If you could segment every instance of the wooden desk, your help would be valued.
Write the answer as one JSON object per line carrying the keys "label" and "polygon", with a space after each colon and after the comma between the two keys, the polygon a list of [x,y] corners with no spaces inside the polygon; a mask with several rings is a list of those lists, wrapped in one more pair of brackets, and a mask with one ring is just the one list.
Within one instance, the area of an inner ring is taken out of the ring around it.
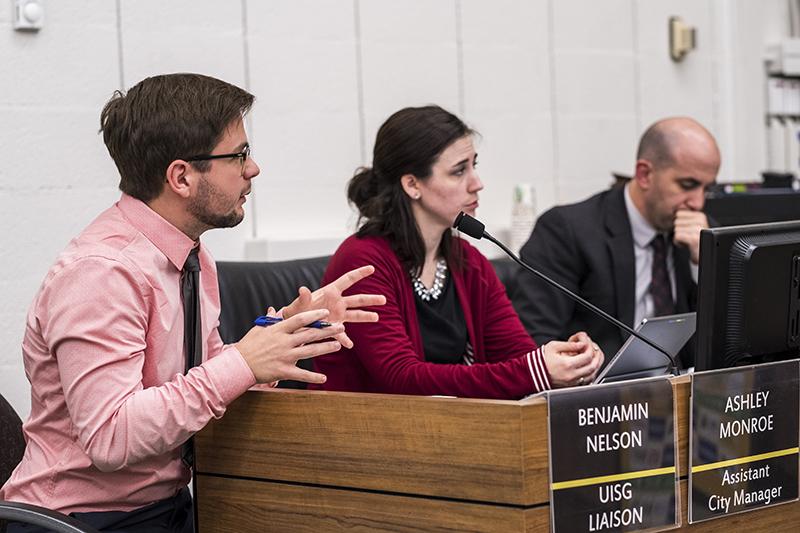
{"label": "wooden desk", "polygon": [[[249,392],[233,403],[223,418],[214,422],[197,435],[198,499],[200,532],[322,531],[446,531],[549,532],[547,437],[547,408],[545,400],[505,401],[283,390]],[[800,531],[800,502],[688,526],[686,500],[688,454],[689,378],[683,377],[672,380],[677,402],[682,530],[729,533],[731,527],[746,527],[750,531]]]}

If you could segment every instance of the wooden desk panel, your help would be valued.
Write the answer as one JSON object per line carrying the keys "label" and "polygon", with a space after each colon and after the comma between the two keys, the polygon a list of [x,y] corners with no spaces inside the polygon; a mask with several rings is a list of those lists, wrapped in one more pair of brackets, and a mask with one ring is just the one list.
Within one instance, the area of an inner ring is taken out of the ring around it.
{"label": "wooden desk panel", "polygon": [[[197,436],[198,496],[200,531],[483,531],[544,533],[549,531],[547,417],[546,401],[537,397],[520,402],[308,391],[277,390],[264,392],[248,392],[233,404],[223,418],[212,423]],[[689,378],[673,378],[676,404],[683,529],[712,533],[731,533],[731,528],[745,528],[749,531],[800,531],[800,502],[688,526],[686,500],[688,454]]]}
{"label": "wooden desk panel", "polygon": [[544,503],[548,500],[547,481],[546,403],[540,399],[523,411],[520,402],[308,391],[275,390],[263,392],[249,392],[232,404],[223,418],[210,424],[196,438],[198,471],[248,477],[512,504]]}
{"label": "wooden desk panel", "polygon": [[[508,532],[549,533],[549,506],[520,508],[340,489],[207,476],[199,476],[198,489],[202,496],[199,520],[202,532],[211,531],[220,533],[309,532],[345,531],[352,533],[389,531],[398,532]],[[750,532],[767,531],[772,533],[797,532],[800,522],[800,504],[794,503],[692,525],[688,524],[686,506],[682,505],[682,527],[678,530],[702,533],[731,533],[738,529]],[[687,483],[684,479],[681,483],[681,501],[686,502]]]}
{"label": "wooden desk panel", "polygon": [[351,490],[200,476],[198,480],[198,492],[202,495],[199,520],[202,532],[212,531],[218,533],[307,532],[345,531],[349,533],[396,532],[505,532],[547,533],[549,525],[548,506],[529,509]]}

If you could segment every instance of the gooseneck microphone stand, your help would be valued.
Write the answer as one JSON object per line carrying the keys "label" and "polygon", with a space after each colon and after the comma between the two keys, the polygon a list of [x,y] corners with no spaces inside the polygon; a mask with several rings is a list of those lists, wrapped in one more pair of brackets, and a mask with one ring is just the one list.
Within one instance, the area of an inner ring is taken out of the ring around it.
{"label": "gooseneck microphone stand", "polygon": [[513,260],[522,267],[566,295],[571,299],[617,327],[634,336],[665,356],[670,361],[670,371],[674,376],[679,374],[676,360],[667,351],[651,340],[642,335],[626,324],[620,321],[552,279],[524,262],[501,242],[485,231],[485,225],[478,220],[461,211],[453,223],[454,228],[478,240],[485,238],[495,244]]}

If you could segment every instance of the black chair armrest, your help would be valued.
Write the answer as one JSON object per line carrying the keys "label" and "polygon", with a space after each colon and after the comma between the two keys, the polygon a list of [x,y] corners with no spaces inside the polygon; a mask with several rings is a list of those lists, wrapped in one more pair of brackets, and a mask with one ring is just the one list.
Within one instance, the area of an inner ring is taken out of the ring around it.
{"label": "black chair armrest", "polygon": [[39,526],[44,528],[48,528],[52,531],[58,533],[98,533],[97,530],[73,518],[58,512],[29,504],[14,502],[0,501],[0,520],[5,520]]}

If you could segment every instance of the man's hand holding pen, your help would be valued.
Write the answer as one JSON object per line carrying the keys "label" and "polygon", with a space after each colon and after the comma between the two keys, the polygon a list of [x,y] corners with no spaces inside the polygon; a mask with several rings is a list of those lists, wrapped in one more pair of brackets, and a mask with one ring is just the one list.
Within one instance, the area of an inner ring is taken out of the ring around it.
{"label": "man's hand holding pen", "polygon": [[308,328],[308,324],[328,318],[329,313],[325,308],[299,313],[290,318],[281,321],[269,327],[253,326],[236,345],[255,377],[258,383],[271,383],[276,381],[289,379],[311,383],[325,383],[325,375],[305,370],[296,366],[297,361],[336,351],[342,348],[340,342],[332,338],[345,332],[343,324],[336,323],[324,328]]}

